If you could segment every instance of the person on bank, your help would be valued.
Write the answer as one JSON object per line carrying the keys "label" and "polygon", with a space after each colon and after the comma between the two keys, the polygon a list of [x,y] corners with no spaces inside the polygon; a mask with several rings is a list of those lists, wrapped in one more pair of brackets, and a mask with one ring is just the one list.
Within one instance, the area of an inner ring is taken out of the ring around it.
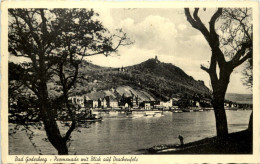
{"label": "person on bank", "polygon": [[184,144],[184,140],[183,136],[179,135],[178,137],[180,141],[181,146],[185,145]]}

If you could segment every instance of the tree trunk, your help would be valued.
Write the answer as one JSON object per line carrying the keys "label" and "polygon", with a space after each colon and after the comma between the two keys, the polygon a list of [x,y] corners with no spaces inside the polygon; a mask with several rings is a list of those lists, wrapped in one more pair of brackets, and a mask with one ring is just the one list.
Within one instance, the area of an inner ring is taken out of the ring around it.
{"label": "tree trunk", "polygon": [[48,139],[58,152],[59,155],[68,155],[68,149],[66,143],[66,139],[65,141],[61,135],[61,134],[56,121],[54,117],[54,113],[52,109],[49,106],[48,96],[48,92],[46,83],[42,82],[40,88],[40,95],[39,97],[40,109],[42,120],[44,124],[44,126]]}
{"label": "tree trunk", "polygon": [[219,75],[219,79],[218,77],[217,79],[216,70],[215,68],[213,72],[210,72],[210,76],[213,90],[213,98],[212,103],[214,110],[216,125],[216,127],[217,137],[222,140],[226,140],[228,137],[228,130],[227,119],[225,110],[224,106],[225,96],[229,82],[231,73],[232,73],[233,69],[227,65],[225,64],[221,64],[223,65],[219,65],[220,70]]}
{"label": "tree trunk", "polygon": [[224,105],[226,91],[229,83],[230,75],[232,71],[227,71],[229,70],[225,68],[220,70],[220,78],[215,81],[212,81],[213,84],[214,82],[213,89],[213,99],[212,103],[214,110],[216,125],[217,137],[222,140],[223,140],[227,139],[228,135],[228,130],[227,119],[225,110]]}
{"label": "tree trunk", "polygon": [[220,95],[222,94],[215,93],[213,97],[213,104],[215,117],[216,125],[217,137],[220,139],[226,139],[228,135],[227,119],[224,107],[224,96]]}
{"label": "tree trunk", "polygon": [[56,121],[52,119],[43,119],[45,129],[48,139],[50,142],[55,148],[58,152],[59,155],[68,155],[68,149],[66,143],[63,139],[58,128]]}
{"label": "tree trunk", "polygon": [[42,50],[39,56],[39,74],[38,93],[39,91],[38,97],[40,109],[40,113],[48,139],[58,152],[59,155],[68,155],[68,149],[66,143],[68,141],[62,138],[59,128],[55,119],[55,113],[49,103],[49,98],[46,75],[46,71],[44,51]]}

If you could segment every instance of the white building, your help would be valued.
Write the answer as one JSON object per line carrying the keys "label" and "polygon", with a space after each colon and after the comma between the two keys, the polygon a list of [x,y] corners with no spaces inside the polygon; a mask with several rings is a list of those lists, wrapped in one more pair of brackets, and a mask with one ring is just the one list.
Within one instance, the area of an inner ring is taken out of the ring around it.
{"label": "white building", "polygon": [[93,108],[98,108],[98,100],[93,100]]}
{"label": "white building", "polygon": [[124,107],[127,108],[129,107],[129,104],[127,103],[125,103]]}
{"label": "white building", "polygon": [[145,110],[150,110],[151,108],[151,104],[149,103],[145,103],[144,106]]}
{"label": "white building", "polygon": [[196,107],[200,107],[200,104],[197,100],[195,104],[196,104]]}
{"label": "white building", "polygon": [[110,107],[114,108],[118,107],[118,102],[116,101],[110,101]]}
{"label": "white building", "polygon": [[173,102],[171,98],[170,101],[164,102],[160,102],[160,106],[162,106],[166,108],[172,107]]}
{"label": "white building", "polygon": [[84,96],[71,96],[73,97],[69,97],[69,99],[73,104],[77,105],[82,108],[85,107],[84,102]]}

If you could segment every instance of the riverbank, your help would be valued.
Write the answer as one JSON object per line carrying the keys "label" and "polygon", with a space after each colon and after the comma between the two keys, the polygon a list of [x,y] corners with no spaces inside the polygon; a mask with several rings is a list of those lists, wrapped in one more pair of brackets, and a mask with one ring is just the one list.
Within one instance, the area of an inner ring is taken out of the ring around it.
{"label": "riverbank", "polygon": [[[187,143],[182,146],[180,145],[165,145],[155,146],[151,148],[148,149],[149,154],[252,154],[252,131],[247,130],[243,130],[243,131],[236,132],[234,133],[230,133],[227,140],[225,141],[218,140],[216,137],[208,138],[203,139],[198,141]],[[159,149],[162,148],[162,150]]]}

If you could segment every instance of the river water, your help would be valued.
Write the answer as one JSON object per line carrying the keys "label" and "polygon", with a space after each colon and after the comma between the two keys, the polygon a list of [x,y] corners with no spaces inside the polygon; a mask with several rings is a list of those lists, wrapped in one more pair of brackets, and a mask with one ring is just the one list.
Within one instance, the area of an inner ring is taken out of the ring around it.
{"label": "river water", "polygon": [[[113,154],[117,155],[122,154],[141,154],[145,153],[142,149],[148,148],[160,144],[178,144],[179,142],[178,136],[181,135],[184,137],[184,142],[189,142],[194,141],[208,137],[216,136],[215,125],[214,111],[208,111],[206,112],[174,113],[165,112],[163,116],[157,117],[147,117],[143,116],[139,117],[127,117],[123,114],[103,114],[103,121],[90,124],[88,128],[79,128],[80,132],[76,131],[72,133],[72,140],[69,148],[70,154],[87,155],[94,154],[98,155]],[[9,136],[9,154],[38,154],[40,150],[42,154],[56,154],[56,151],[49,142],[43,141],[46,136],[43,129],[33,129],[35,135],[31,143],[24,131],[16,131],[16,133]],[[251,111],[247,110],[243,111],[240,110],[236,111],[226,111],[228,122],[229,132],[234,132],[246,129],[247,128]],[[13,124],[9,124],[9,131],[15,126]],[[34,147],[32,143],[35,143],[36,146]]]}

